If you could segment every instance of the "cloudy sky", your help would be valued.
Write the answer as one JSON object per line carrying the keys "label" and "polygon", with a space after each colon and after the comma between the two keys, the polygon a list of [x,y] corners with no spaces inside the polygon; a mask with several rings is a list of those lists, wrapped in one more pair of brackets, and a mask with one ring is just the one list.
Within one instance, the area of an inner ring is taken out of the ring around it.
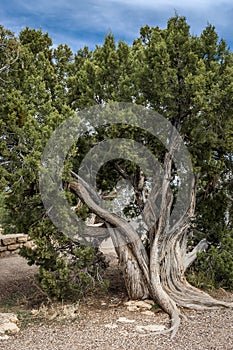
{"label": "cloudy sky", "polygon": [[44,0],[1,0],[0,13],[0,24],[17,33],[26,26],[39,29],[39,28],[48,33],[53,40],[54,45],[62,43],[66,43],[75,51],[86,45],[93,49],[96,44],[102,44],[105,36],[108,32],[114,34],[117,40],[124,40],[130,44],[134,39],[138,37],[140,27],[146,24],[153,26],[157,25],[164,28],[169,17],[173,16],[176,12],[180,15],[186,16],[188,22],[191,26],[191,32],[199,35],[208,22],[215,26],[220,38],[224,38],[233,50],[233,27],[232,23],[233,15],[233,1],[231,0],[163,0]]}

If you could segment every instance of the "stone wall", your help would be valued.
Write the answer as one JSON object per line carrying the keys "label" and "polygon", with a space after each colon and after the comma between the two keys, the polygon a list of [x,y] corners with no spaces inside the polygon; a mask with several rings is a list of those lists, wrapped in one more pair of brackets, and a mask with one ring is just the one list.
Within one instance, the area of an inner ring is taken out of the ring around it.
{"label": "stone wall", "polygon": [[0,258],[3,257],[18,253],[21,247],[24,246],[32,247],[33,243],[28,235],[19,233],[20,234],[5,234],[7,235],[0,234]]}

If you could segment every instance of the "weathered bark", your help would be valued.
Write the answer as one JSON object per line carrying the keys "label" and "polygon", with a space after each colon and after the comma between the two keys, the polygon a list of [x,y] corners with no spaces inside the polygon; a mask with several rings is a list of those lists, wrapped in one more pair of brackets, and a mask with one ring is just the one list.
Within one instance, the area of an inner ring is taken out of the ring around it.
{"label": "weathered bark", "polygon": [[[138,299],[147,298],[149,295],[148,289],[145,282],[145,274],[149,280],[148,257],[145,249],[139,237],[128,222],[114,214],[112,214],[99,206],[99,199],[95,194],[91,198],[92,191],[83,180],[75,176],[80,182],[71,182],[69,185],[70,189],[82,199],[96,215],[106,221],[108,227],[108,231],[114,243],[119,259],[120,265],[122,269],[128,294],[131,299]],[[142,266],[143,272],[141,269]]]}
{"label": "weathered bark", "polygon": [[126,288],[129,298],[137,300],[143,299],[147,299],[149,297],[149,293],[147,285],[144,279],[144,277],[139,265],[135,257],[130,248],[126,244],[118,249],[119,253],[119,262],[122,270]]}
{"label": "weathered bark", "polygon": [[169,185],[172,163],[172,154],[168,152],[165,158],[165,175],[160,191],[162,194],[162,202],[159,214],[154,209],[153,203],[149,202],[158,195],[155,193],[149,198],[145,207],[145,221],[148,221],[149,228],[150,249],[149,256],[139,236],[128,222],[124,219],[107,211],[100,206],[101,201],[99,196],[81,179],[77,175],[73,173],[73,177],[77,180],[70,183],[69,188],[80,197],[79,198],[87,204],[91,211],[103,220],[109,229],[109,233],[114,243],[124,275],[124,279],[128,294],[131,299],[141,299],[150,296],[171,318],[171,327],[164,332],[170,332],[173,337],[176,333],[180,323],[181,313],[179,307],[201,309],[216,306],[232,307],[233,303],[226,303],[214,299],[207,294],[192,286],[188,283],[185,277],[185,271],[187,267],[194,259],[198,250],[202,250],[205,246],[205,242],[200,243],[192,252],[187,254],[187,237],[191,222],[194,215],[195,207],[196,181],[193,181],[193,185],[190,197],[189,205],[186,211],[178,221],[171,227],[168,224],[168,219],[171,215],[172,199],[172,194]]}
{"label": "weathered bark", "polygon": [[191,252],[187,253],[187,255],[184,251],[183,258],[183,266],[185,272],[189,266],[194,262],[197,257],[197,254],[203,252],[208,248],[208,244],[206,239],[202,239]]}

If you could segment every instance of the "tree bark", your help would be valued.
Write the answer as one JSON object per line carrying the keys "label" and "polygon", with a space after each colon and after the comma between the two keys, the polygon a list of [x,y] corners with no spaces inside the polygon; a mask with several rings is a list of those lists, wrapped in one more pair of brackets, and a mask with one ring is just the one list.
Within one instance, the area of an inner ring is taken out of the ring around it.
{"label": "tree bark", "polygon": [[73,174],[76,180],[69,184],[70,189],[83,201],[87,204],[91,211],[103,220],[109,229],[109,233],[114,243],[123,273],[125,283],[129,298],[134,299],[141,299],[151,297],[164,311],[170,315],[171,320],[171,324],[170,328],[158,333],[171,332],[171,337],[175,336],[180,324],[181,314],[179,307],[202,309],[217,306],[232,307],[233,303],[228,303],[216,300],[200,290],[190,285],[185,278],[185,271],[187,267],[194,259],[198,250],[202,250],[205,246],[206,242],[201,242],[192,252],[187,254],[187,237],[195,207],[196,183],[194,180],[188,209],[174,226],[170,228],[167,224],[167,219],[170,215],[171,210],[172,196],[169,186],[168,180],[171,170],[171,155],[166,155],[166,172],[162,186],[162,204],[159,217],[155,216],[159,213],[153,212],[153,205],[150,205],[150,200],[149,198],[145,212],[145,220],[153,218],[154,225],[149,229],[150,249],[149,255],[142,243],[141,239],[131,225],[123,218],[109,212],[100,206],[100,199],[96,193],[78,176]]}

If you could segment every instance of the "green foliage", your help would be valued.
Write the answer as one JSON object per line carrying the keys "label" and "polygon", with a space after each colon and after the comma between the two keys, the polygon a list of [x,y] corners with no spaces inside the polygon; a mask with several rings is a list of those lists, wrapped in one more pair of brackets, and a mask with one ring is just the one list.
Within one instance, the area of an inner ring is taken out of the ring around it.
{"label": "green foliage", "polygon": [[53,227],[48,219],[44,219],[37,223],[36,227],[30,229],[29,233],[37,247],[33,249],[27,247],[23,247],[20,254],[27,258],[29,265],[35,264],[39,266],[39,271],[37,278],[43,290],[52,298],[67,300],[76,300],[81,297],[84,293],[104,284],[101,275],[107,266],[103,254],[96,249],[90,247],[82,246],[79,243],[71,241],[68,237],[60,233]]}
{"label": "green foliage", "polygon": [[[97,251],[76,245],[63,236],[52,225],[48,219],[39,194],[38,176],[41,154],[47,141],[56,127],[76,111],[93,105],[116,101],[134,102],[151,108],[168,118],[181,134],[191,154],[195,172],[199,178],[193,244],[205,236],[212,247],[200,258],[195,271],[205,271],[218,284],[232,288],[232,259],[230,252],[232,245],[232,168],[233,84],[233,57],[224,40],[219,40],[214,27],[208,24],[199,37],[191,35],[189,26],[184,17],[175,16],[169,20],[165,29],[146,26],[141,29],[139,38],[130,46],[123,42],[116,44],[113,35],[107,35],[103,44],[91,51],[86,47],[73,54],[68,45],[61,45],[52,50],[52,41],[47,34],[27,27],[16,37],[9,31],[0,26],[1,53],[0,58],[0,136],[1,189],[9,221],[4,223],[8,232],[29,232],[37,246],[36,250],[24,249],[23,254],[30,262],[40,266],[39,280],[46,292],[58,298],[69,297],[81,293],[97,276],[97,266],[105,266]],[[100,127],[93,135],[83,134],[67,156],[63,177],[64,187],[67,191],[70,169],[77,170],[85,154],[100,141],[118,137],[130,138],[142,143],[161,160],[164,154],[164,147],[149,134],[124,124],[124,114],[117,125]],[[97,178],[98,189],[103,195],[113,193],[120,178],[117,167],[136,183],[140,169],[132,162],[125,160],[125,152],[122,148],[122,157],[107,163],[101,168]],[[131,216],[143,208],[135,198],[126,209],[124,214]],[[78,212],[79,217],[85,220],[90,210],[84,205]],[[77,204],[73,196],[67,193],[70,204]],[[69,257],[64,255],[64,246],[68,249]],[[10,67],[1,71],[4,66]]]}
{"label": "green foliage", "polygon": [[[30,264],[36,264],[40,267],[38,279],[42,287],[50,296],[58,298],[71,298],[80,297],[84,291],[93,286],[96,282],[105,266],[104,258],[99,252],[87,247],[83,247],[73,243],[56,230],[48,219],[39,194],[38,174],[40,165],[40,158],[46,142],[55,128],[65,119],[74,113],[66,103],[66,80],[72,53],[67,46],[60,46],[53,52],[51,48],[52,42],[48,35],[36,30],[27,28],[21,32],[18,39],[1,27],[5,50],[5,61],[0,64],[8,63],[8,46],[12,48],[12,42],[18,43],[20,48],[19,57],[8,70],[6,79],[10,79],[10,84],[1,81],[0,87],[1,93],[0,119],[1,135],[0,140],[1,160],[1,188],[4,198],[4,204],[9,215],[3,224],[7,233],[25,232],[30,234],[36,245],[36,249],[22,248],[22,255],[26,257]],[[66,173],[70,167],[68,162],[65,169]],[[62,251],[66,248],[66,254]],[[64,178],[68,175],[64,174]]]}
{"label": "green foliage", "polygon": [[[5,228],[3,227],[8,227],[9,229],[9,225],[11,227],[11,231],[14,230],[14,226],[12,221],[11,212],[7,206],[6,201],[7,203],[7,198],[5,192],[1,192],[0,195],[0,227]],[[5,233],[9,233],[10,231],[6,230],[8,231],[3,231],[3,235]]]}
{"label": "green foliage", "polygon": [[4,220],[5,221],[4,219],[6,214],[5,201],[5,199],[3,193],[0,193],[0,222],[1,226]]}
{"label": "green foliage", "polygon": [[230,135],[229,129],[233,119],[232,80],[233,66],[232,54],[228,49],[224,40],[219,41],[214,27],[209,25],[205,28],[199,38],[190,35],[188,23],[183,17],[175,16],[168,21],[167,28],[163,30],[146,26],[141,29],[141,36],[134,44],[136,59],[135,81],[137,82],[137,89],[136,100],[141,104],[150,105],[157,111],[169,118],[182,135],[191,154],[195,173],[199,176],[197,196],[196,215],[194,226],[193,246],[204,236],[210,244],[210,248],[195,265],[194,273],[196,277],[203,275],[210,281],[206,284],[218,285],[222,283],[226,288],[232,288],[232,252],[231,248],[232,216],[232,143],[233,139]]}
{"label": "green foliage", "polygon": [[232,256],[233,246],[233,231],[224,233],[222,237],[218,246],[212,245],[208,251],[203,253],[199,254],[198,258],[193,267],[191,267],[188,276],[189,280],[193,283],[198,287],[207,288],[223,288],[233,290],[233,260]]}

